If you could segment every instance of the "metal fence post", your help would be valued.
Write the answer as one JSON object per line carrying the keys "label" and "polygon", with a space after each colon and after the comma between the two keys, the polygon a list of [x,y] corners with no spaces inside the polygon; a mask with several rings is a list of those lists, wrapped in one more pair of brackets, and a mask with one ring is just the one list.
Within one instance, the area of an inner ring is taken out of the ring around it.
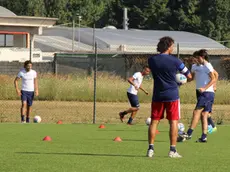
{"label": "metal fence post", "polygon": [[179,47],[179,43],[177,43],[177,57],[180,58],[180,53],[179,50],[180,52]]}
{"label": "metal fence post", "polygon": [[30,41],[29,39],[30,43],[29,41],[30,46],[29,51],[29,60],[32,61],[32,40],[30,35]]}
{"label": "metal fence post", "polygon": [[129,66],[128,56],[127,55],[123,55],[124,58],[125,68],[124,80],[127,80],[129,76],[129,69],[130,71]]}
{"label": "metal fence post", "polygon": [[54,66],[54,73],[56,77],[57,75],[57,71],[58,73],[57,68],[57,54],[55,52],[54,57],[54,62],[53,60]]}
{"label": "metal fence post", "polygon": [[97,42],[95,42],[95,54],[94,69],[94,99],[93,114],[93,124],[97,123],[96,122],[96,94],[97,86],[96,88],[97,82],[97,58],[98,54],[97,49]]}
{"label": "metal fence post", "polygon": [[73,15],[72,28],[72,52],[74,52],[74,48],[75,34],[75,20]]}

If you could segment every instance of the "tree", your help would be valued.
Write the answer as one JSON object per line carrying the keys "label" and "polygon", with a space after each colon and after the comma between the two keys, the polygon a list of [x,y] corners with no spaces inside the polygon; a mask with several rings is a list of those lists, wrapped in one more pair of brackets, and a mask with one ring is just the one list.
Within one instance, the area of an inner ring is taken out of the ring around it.
{"label": "tree", "polygon": [[28,15],[27,6],[28,8],[28,1],[14,0],[8,0],[6,1],[0,1],[0,5],[10,10],[16,14],[17,15]]}
{"label": "tree", "polygon": [[46,10],[44,4],[44,0],[32,0],[28,1],[28,4],[27,9],[28,15],[33,16],[46,16]]}
{"label": "tree", "polygon": [[230,15],[230,1],[228,0],[202,0],[200,4],[200,13],[202,20],[202,25],[201,23],[202,31],[201,33],[216,40],[222,41],[230,38],[230,25],[229,27],[230,21],[229,19]]}
{"label": "tree", "polygon": [[167,23],[169,24],[170,30],[179,30],[195,32],[199,32],[200,26],[200,22],[201,22],[200,18],[197,14],[199,9],[199,1],[197,0],[191,0],[193,1],[187,0],[182,0],[184,1],[178,0],[169,0],[167,5],[170,10],[170,14],[167,19]]}
{"label": "tree", "polygon": [[66,6],[67,0],[43,0],[44,2],[45,12],[45,16],[48,17],[52,17],[57,18],[59,19],[57,23],[60,24],[68,22],[68,18],[67,17],[68,11],[66,11]]}
{"label": "tree", "polygon": [[171,15],[170,10],[167,6],[167,4],[168,0],[155,0],[157,1],[152,1],[146,9],[144,9],[145,19],[146,17],[145,27],[146,29],[161,30],[169,29],[169,26],[167,22],[167,18]]}
{"label": "tree", "polygon": [[102,27],[109,25],[112,25],[118,28],[122,28],[123,18],[123,6],[121,0],[112,0],[106,4],[105,7],[104,12],[102,14],[101,18],[98,20],[97,25],[97,26]]}

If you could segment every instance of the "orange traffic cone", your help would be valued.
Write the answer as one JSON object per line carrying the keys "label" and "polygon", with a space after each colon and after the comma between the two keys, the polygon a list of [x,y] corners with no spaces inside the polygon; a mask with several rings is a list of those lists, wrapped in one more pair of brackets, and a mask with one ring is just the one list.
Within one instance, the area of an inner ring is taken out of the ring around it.
{"label": "orange traffic cone", "polygon": [[43,138],[43,141],[52,141],[51,137],[49,136],[47,136]]}
{"label": "orange traffic cone", "polygon": [[122,140],[119,136],[115,138],[114,141],[119,142],[123,141]]}
{"label": "orange traffic cone", "polygon": [[60,120],[56,123],[58,124],[62,124],[64,123]]}
{"label": "orange traffic cone", "polygon": [[98,127],[102,129],[105,128],[105,125],[102,124]]}

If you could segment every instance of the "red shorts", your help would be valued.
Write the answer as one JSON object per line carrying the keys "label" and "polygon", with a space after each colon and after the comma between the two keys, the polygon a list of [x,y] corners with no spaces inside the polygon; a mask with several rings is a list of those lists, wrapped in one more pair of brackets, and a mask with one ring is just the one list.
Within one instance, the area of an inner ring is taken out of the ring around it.
{"label": "red shorts", "polygon": [[164,112],[166,109],[166,114],[167,114],[166,118],[169,120],[179,120],[180,118],[180,101],[178,100],[171,102],[152,102],[151,118],[154,120],[159,120],[164,118]]}

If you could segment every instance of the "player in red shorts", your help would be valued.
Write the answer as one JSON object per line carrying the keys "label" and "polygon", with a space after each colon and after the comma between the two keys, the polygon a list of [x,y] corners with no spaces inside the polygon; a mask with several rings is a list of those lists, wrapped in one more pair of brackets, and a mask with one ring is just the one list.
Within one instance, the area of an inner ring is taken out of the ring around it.
{"label": "player in red shorts", "polygon": [[154,84],[152,102],[151,123],[149,127],[148,137],[149,139],[149,147],[147,153],[147,157],[153,157],[154,153],[154,143],[156,132],[157,126],[160,120],[164,118],[164,112],[166,109],[166,117],[169,121],[170,127],[169,136],[170,134],[170,150],[168,156],[172,158],[178,158],[183,157],[177,152],[176,147],[178,132],[178,121],[180,118],[180,106],[178,86],[177,82],[175,77],[178,71],[186,76],[188,80],[192,80],[192,76],[186,66],[176,57],[169,55],[173,52],[174,40],[170,37],[164,37],[160,39],[160,40],[157,46],[157,51],[161,53],[148,59],[148,63],[151,70],[154,81]]}

